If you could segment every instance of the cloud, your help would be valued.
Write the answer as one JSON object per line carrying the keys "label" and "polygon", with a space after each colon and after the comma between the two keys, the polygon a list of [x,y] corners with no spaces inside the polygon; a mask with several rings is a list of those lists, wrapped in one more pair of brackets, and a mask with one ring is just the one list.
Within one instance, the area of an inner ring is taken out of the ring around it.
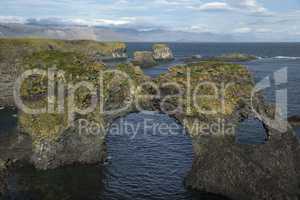
{"label": "cloud", "polygon": [[184,5],[188,5],[195,4],[195,1],[191,0],[155,0],[154,3],[159,4],[172,5],[170,6],[174,5],[172,6],[176,5],[175,6],[181,5],[180,6]]}
{"label": "cloud", "polygon": [[223,0],[215,1],[204,3],[200,1],[192,0],[172,0],[174,1],[168,0],[155,0],[154,3],[157,4],[162,4],[166,6],[176,6],[178,7],[190,9],[198,11],[233,11],[252,14],[252,15],[263,16],[267,16],[272,14],[262,5],[257,2],[257,0]]}
{"label": "cloud", "polygon": [[272,29],[266,28],[259,28],[255,31],[258,33],[268,33],[272,32]]}
{"label": "cloud", "polygon": [[225,11],[232,10],[232,6],[231,8],[227,3],[223,2],[209,2],[211,3],[206,3],[199,6],[191,6],[190,8],[197,10],[204,11]]}
{"label": "cloud", "polygon": [[0,16],[0,23],[22,23],[20,24],[26,23],[26,19],[22,18],[24,17],[12,16]]}
{"label": "cloud", "polygon": [[227,0],[227,3],[234,8],[239,11],[246,12],[253,14],[259,15],[263,16],[264,14],[266,16],[271,14],[265,7],[261,5],[255,0]]}
{"label": "cloud", "polygon": [[247,27],[239,27],[241,28],[234,29],[233,32],[234,33],[244,34],[249,33],[254,33],[261,34],[275,32],[271,29],[267,28],[263,28]]}
{"label": "cloud", "polygon": [[194,33],[209,33],[207,32],[213,33],[217,31],[214,30],[209,28],[208,26],[202,24],[200,25],[195,25],[184,27],[176,28],[172,30],[175,31],[180,31]]}
{"label": "cloud", "polygon": [[131,24],[135,22],[136,18],[132,17],[122,17],[117,20],[113,19],[109,19],[97,18],[93,19],[89,18],[90,19],[80,18],[57,18],[59,17],[53,18],[29,18],[27,19],[22,17],[12,16],[0,16],[0,23],[18,23],[23,24],[44,25],[76,25],[97,26],[119,26]]}
{"label": "cloud", "polygon": [[238,28],[233,31],[235,33],[248,33],[252,32],[252,29],[249,27],[240,27],[242,28]]}

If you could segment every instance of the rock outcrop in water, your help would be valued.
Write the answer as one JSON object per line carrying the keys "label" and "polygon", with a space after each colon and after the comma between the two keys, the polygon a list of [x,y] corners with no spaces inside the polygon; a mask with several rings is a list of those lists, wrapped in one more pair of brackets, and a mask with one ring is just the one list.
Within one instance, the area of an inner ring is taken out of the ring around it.
{"label": "rock outcrop in water", "polygon": [[[184,91],[189,91],[184,84],[189,77],[191,80],[190,91],[195,91],[198,82],[207,82],[230,84],[226,91],[224,98],[225,102],[222,109],[220,98],[201,96],[195,99],[197,107],[188,105],[184,103],[183,111],[174,112],[174,115],[185,127],[192,138],[194,151],[194,159],[192,169],[187,177],[184,184],[189,188],[205,192],[220,194],[235,199],[296,199],[299,192],[299,166],[298,162],[299,156],[298,151],[299,145],[291,127],[284,134],[276,130],[274,124],[269,124],[262,120],[262,122],[266,128],[266,138],[267,140],[265,144],[237,144],[235,138],[235,128],[238,123],[248,118],[258,117],[252,110],[251,92],[254,87],[250,73],[244,67],[234,64],[210,63],[191,64],[187,67],[179,67],[171,68],[167,74],[161,76],[161,82],[168,82],[172,80],[182,84]],[[269,106],[265,104],[259,94],[254,99],[254,108],[261,116],[269,116],[272,120],[275,114]],[[208,85],[199,88],[198,94],[214,94],[214,89]],[[177,108],[179,103],[173,100],[168,102],[168,108]],[[204,112],[200,115],[196,108],[207,111],[215,110],[220,112],[212,113]],[[191,93],[185,93],[184,97],[192,100]],[[169,94],[174,94],[171,90],[165,93]],[[190,77],[185,75],[190,73]],[[187,102],[185,98],[182,102]]]}
{"label": "rock outcrop in water", "polygon": [[[131,107],[117,114],[110,115],[110,118],[106,117],[100,113],[100,101],[97,102],[97,107],[94,111],[83,116],[77,114],[73,116],[74,124],[70,124],[68,120],[70,117],[67,111],[70,111],[69,102],[69,98],[65,97],[63,108],[63,112],[58,113],[29,114],[24,112],[20,112],[19,117],[19,125],[21,131],[30,135],[33,142],[33,153],[31,157],[31,161],[38,169],[49,169],[69,165],[76,163],[87,164],[99,163],[106,159],[106,150],[105,141],[106,129],[115,118],[131,111]],[[55,64],[58,70],[63,70],[65,80],[62,79],[64,83],[69,85],[63,89],[67,90],[65,94],[75,87],[77,82],[87,81],[95,87],[98,85],[100,74],[103,74],[101,87],[100,91],[103,91],[101,98],[105,109],[120,109],[126,101],[131,95],[127,81],[128,77],[108,71],[103,64],[95,62],[87,56],[78,53],[74,53],[55,51],[42,51],[31,55],[24,59],[23,64],[29,69],[39,68],[42,69],[48,69]],[[25,104],[33,108],[47,107],[47,85],[43,85],[44,81],[33,76],[33,80],[25,82],[21,90],[21,95],[24,100]],[[73,101],[76,101],[70,104],[78,108],[75,109],[82,109],[90,104],[91,100],[91,94],[87,88],[76,88]],[[116,68],[130,76],[136,85],[143,79],[141,70],[137,67],[125,65],[120,65]],[[96,128],[96,130],[91,130],[91,128]]]}
{"label": "rock outcrop in water", "polygon": [[165,44],[154,44],[152,48],[153,51],[137,51],[134,53],[134,57],[132,62],[136,65],[143,67],[151,67],[163,62],[167,62],[173,60],[174,58],[173,54],[170,48]]}

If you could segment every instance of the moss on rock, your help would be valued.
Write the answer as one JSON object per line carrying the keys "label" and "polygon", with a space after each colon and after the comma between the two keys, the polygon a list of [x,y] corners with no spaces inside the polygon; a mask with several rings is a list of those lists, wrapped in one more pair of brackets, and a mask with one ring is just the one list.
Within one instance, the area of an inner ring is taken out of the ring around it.
{"label": "moss on rock", "polygon": [[49,50],[58,50],[68,52],[78,52],[84,54],[91,55],[95,55],[97,54],[105,56],[112,56],[114,52],[122,51],[126,52],[126,47],[125,43],[119,42],[99,42],[87,40],[70,40],[70,41],[50,39],[18,38],[20,39],[0,39],[0,61],[6,60],[9,58],[19,58],[23,56],[26,56],[34,52]]}
{"label": "moss on rock", "polygon": [[[206,118],[217,118],[221,116],[227,117],[233,114],[240,100],[250,100],[251,93],[253,86],[252,78],[248,70],[241,65],[218,62],[200,62],[202,63],[197,63],[174,67],[170,68],[168,72],[159,77],[159,83],[162,84],[168,82],[173,82],[179,84],[184,92],[183,97],[183,115],[188,116],[203,116]],[[211,110],[216,112],[208,114]]]}
{"label": "moss on rock", "polygon": [[134,52],[134,58],[132,62],[133,62],[133,64],[143,67],[151,67],[156,65],[158,63],[154,60],[153,55],[154,54],[150,51],[138,51]]}

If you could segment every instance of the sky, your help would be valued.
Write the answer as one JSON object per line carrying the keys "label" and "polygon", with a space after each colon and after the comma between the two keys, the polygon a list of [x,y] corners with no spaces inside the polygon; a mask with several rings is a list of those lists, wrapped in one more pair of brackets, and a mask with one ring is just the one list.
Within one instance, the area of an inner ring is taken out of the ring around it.
{"label": "sky", "polygon": [[217,34],[229,34],[240,37],[246,37],[254,36],[257,38],[269,40],[273,38],[277,40],[299,40],[300,36],[300,0],[113,0],[8,0],[1,0],[0,5],[0,22],[5,23],[26,23],[30,22],[47,23],[53,23],[97,26],[107,26],[133,28],[143,31],[159,29],[192,32],[207,32]]}

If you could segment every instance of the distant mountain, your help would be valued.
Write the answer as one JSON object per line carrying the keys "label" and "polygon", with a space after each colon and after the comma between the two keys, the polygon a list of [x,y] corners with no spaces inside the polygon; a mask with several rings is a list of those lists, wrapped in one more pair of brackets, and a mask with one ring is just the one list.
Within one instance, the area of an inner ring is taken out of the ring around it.
{"label": "distant mountain", "polygon": [[93,26],[66,25],[48,24],[39,24],[35,23],[21,24],[13,23],[15,24],[0,24],[0,37],[41,37],[61,39],[87,39],[103,41],[111,41],[140,42],[157,42],[157,41],[174,42],[231,42],[235,41],[233,36],[224,34],[225,35],[206,32],[198,33],[192,32],[176,31],[172,31],[160,29],[146,30],[140,30],[132,28],[107,27]]}

